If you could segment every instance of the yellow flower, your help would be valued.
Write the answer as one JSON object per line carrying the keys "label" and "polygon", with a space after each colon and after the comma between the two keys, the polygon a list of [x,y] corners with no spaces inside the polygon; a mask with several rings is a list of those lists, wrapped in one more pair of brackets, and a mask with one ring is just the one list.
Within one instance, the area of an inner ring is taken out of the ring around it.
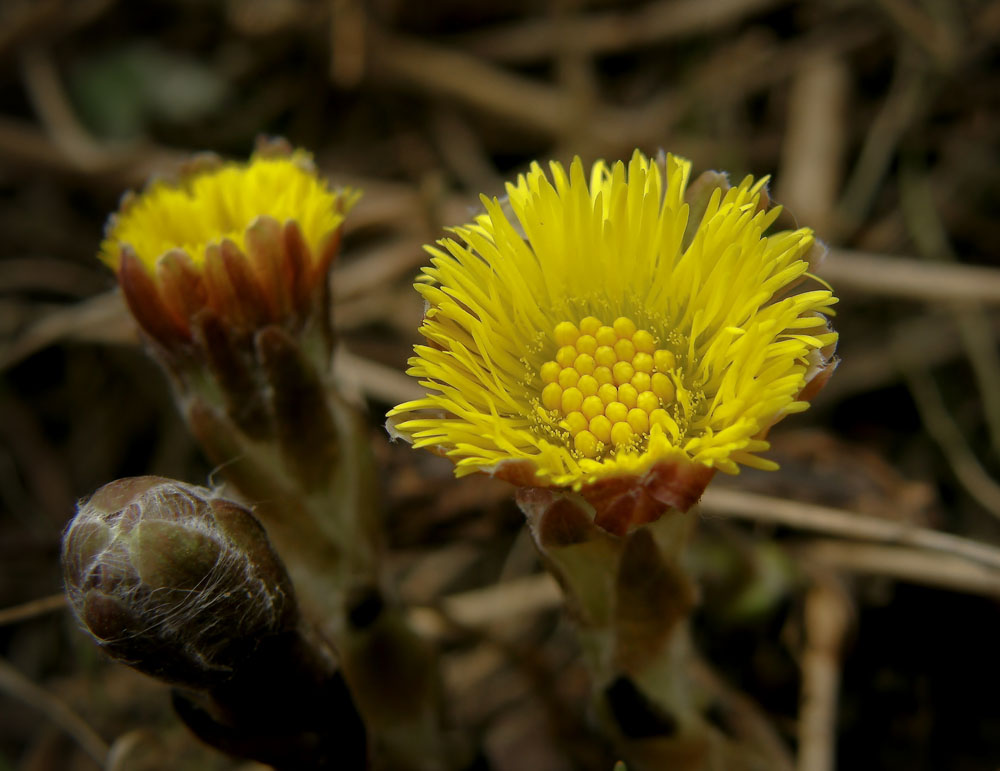
{"label": "yellow flower", "polygon": [[670,155],[655,163],[636,151],[629,163],[595,164],[588,180],[579,158],[566,170],[559,163],[550,164],[551,180],[537,164],[507,187],[509,206],[483,197],[486,212],[429,250],[433,260],[416,287],[428,304],[421,332],[428,344],[416,346],[409,371],[427,389],[426,397],[400,405],[389,413],[391,430],[419,447],[435,448],[455,461],[457,475],[487,471],[522,485],[573,488],[600,509],[622,505],[623,495],[634,504],[640,488],[661,511],[664,503],[685,509],[697,500],[715,469],[736,474],[739,464],[775,469],[775,463],[760,457],[768,428],[785,415],[806,409],[807,386],[826,380],[836,336],[825,319],[836,298],[825,288],[790,295],[789,288],[807,278],[811,256],[820,252],[808,228],[765,235],[780,209],[767,210],[766,181],[747,178],[731,189],[721,175],[708,173],[689,190],[690,163]]}
{"label": "yellow flower", "polygon": [[341,223],[358,196],[350,191],[333,191],[317,174],[308,153],[278,144],[263,147],[245,164],[204,158],[189,167],[177,182],[154,181],[141,195],[127,194],[119,211],[109,219],[99,257],[116,271],[130,307],[138,322],[151,336],[169,348],[191,340],[193,318],[207,308],[230,327],[246,333],[271,322],[302,324],[324,300],[326,275],[339,247]]}

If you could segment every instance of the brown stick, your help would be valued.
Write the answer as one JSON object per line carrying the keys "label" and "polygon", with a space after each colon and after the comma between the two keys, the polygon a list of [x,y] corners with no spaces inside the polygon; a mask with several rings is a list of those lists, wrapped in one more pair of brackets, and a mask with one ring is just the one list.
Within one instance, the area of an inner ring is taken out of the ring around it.
{"label": "brown stick", "polygon": [[789,208],[798,221],[810,224],[821,236],[825,235],[841,182],[842,153],[846,136],[846,112],[849,81],[849,71],[843,58],[828,52],[821,52],[805,60],[801,69],[793,78],[788,109],[788,125],[782,150],[781,172],[775,197]]}
{"label": "brown stick", "polygon": [[[376,44],[379,54],[372,63],[373,70],[390,79],[406,83],[459,100],[476,108],[517,121],[527,127],[560,137],[571,128],[577,113],[574,96],[562,89],[505,71],[456,49],[451,49],[395,34],[380,31]],[[595,104],[588,120],[590,135],[612,145],[620,141],[623,136],[645,136],[664,126],[664,119],[672,110],[672,104],[662,102],[649,111],[633,112]]]}
{"label": "brown stick", "polygon": [[1000,568],[1000,548],[949,534],[898,522],[879,519],[842,510],[727,489],[717,485],[706,491],[701,504],[701,513],[741,518],[843,537],[916,547],[961,557],[991,567]]}
{"label": "brown stick", "polygon": [[697,0],[660,0],[646,3],[627,13],[613,12],[578,15],[559,20],[560,30],[549,18],[537,18],[462,36],[460,42],[477,54],[494,60],[515,63],[525,63],[549,57],[557,52],[552,40],[562,34],[573,52],[592,55],[613,52],[708,32],[779,4],[781,0],[718,0],[708,3]]}
{"label": "brown stick", "polygon": [[66,605],[66,597],[62,592],[18,605],[0,610],[0,627],[30,619],[58,610],[63,609]]}
{"label": "brown stick", "polygon": [[848,625],[850,611],[843,591],[832,577],[819,577],[807,594],[805,604],[806,647],[802,659],[801,705],[799,719],[799,751],[797,762],[797,771],[832,771],[835,767],[835,750],[837,705],[840,686],[841,648]]}
{"label": "brown stick", "polygon": [[792,546],[792,551],[805,565],[820,563],[832,569],[864,574],[885,576],[894,579],[1000,599],[1000,571],[962,558],[906,547],[859,543],[829,539],[817,539]]}
{"label": "brown stick", "polygon": [[84,720],[63,701],[40,687],[22,674],[5,660],[0,658],[0,691],[38,710],[73,738],[87,754],[103,768],[109,751],[108,745]]}
{"label": "brown stick", "polygon": [[835,285],[838,291],[855,290],[876,295],[931,302],[962,301],[975,301],[991,305],[1000,304],[1000,271],[980,266],[936,264],[911,258],[836,249],[831,251],[817,273]]}

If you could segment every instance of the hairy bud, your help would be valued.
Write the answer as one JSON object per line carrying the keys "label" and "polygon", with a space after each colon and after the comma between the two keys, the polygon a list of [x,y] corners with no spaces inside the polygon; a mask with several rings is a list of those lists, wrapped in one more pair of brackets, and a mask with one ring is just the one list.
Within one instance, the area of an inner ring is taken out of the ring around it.
{"label": "hairy bud", "polygon": [[297,621],[297,608],[290,579],[261,526],[247,509],[204,488],[154,476],[120,479],[99,489],[89,500],[81,503],[64,536],[62,556],[67,595],[78,619],[107,653],[141,671],[167,681],[205,689],[223,681],[257,648],[260,639],[291,629]]}

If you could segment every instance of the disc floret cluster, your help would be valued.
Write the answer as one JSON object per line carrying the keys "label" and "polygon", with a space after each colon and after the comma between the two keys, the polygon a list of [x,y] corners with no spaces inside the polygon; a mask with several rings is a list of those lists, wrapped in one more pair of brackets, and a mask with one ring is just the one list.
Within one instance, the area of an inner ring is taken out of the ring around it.
{"label": "disc floret cluster", "polygon": [[568,321],[559,322],[553,330],[553,339],[559,347],[554,359],[543,363],[539,373],[544,386],[541,393],[541,404],[560,418],[558,425],[572,436],[575,451],[587,458],[597,457],[616,447],[638,448],[647,434],[665,431],[675,436],[679,434],[678,422],[668,409],[676,413],[676,356],[669,348],[659,347],[659,340],[645,329],[638,329],[630,318],[621,315],[608,326],[595,316],[586,316],[578,325]]}

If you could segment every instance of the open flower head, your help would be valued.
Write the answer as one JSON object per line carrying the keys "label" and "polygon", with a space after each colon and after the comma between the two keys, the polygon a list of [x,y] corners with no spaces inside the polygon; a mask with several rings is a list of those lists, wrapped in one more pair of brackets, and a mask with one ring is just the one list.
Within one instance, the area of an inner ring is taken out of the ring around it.
{"label": "open flower head", "polygon": [[325,301],[326,274],[338,250],[342,221],[358,196],[351,191],[335,191],[318,175],[307,152],[274,142],[262,145],[247,163],[227,162],[205,156],[188,165],[178,181],[154,181],[140,194],[126,194],[119,211],[109,218],[99,257],[116,271],[133,315],[150,335],[169,348],[191,339],[193,317],[208,307],[231,328],[248,332],[268,323],[301,324]]}
{"label": "open flower head", "polygon": [[805,410],[808,396],[830,375],[836,337],[825,318],[836,299],[824,286],[792,294],[822,250],[808,229],[765,234],[780,211],[767,208],[766,180],[747,179],[730,188],[724,176],[710,171],[689,187],[690,163],[669,154],[656,163],[636,151],[629,163],[595,164],[588,179],[579,158],[568,169],[552,162],[549,175],[537,164],[507,187],[508,201],[483,199],[486,212],[428,250],[433,257],[416,287],[428,304],[421,331],[428,344],[416,346],[409,371],[426,390],[426,397],[400,405],[389,413],[391,432],[451,457],[458,475],[486,471],[521,485],[570,488],[582,493],[601,515],[633,524],[655,518],[667,505],[685,509],[697,500],[715,470],[736,474],[740,465],[769,469],[777,466],[759,454],[769,448],[765,433],[785,415]]}

